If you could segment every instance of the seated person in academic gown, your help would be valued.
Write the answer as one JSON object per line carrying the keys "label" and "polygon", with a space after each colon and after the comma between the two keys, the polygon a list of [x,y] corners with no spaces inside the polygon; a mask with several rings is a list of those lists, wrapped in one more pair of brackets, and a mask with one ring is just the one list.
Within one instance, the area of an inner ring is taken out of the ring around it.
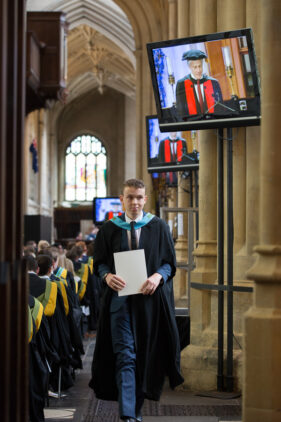
{"label": "seated person in academic gown", "polygon": [[29,384],[28,382],[29,390],[29,418],[30,422],[44,422],[44,415],[45,397],[47,392],[48,380],[48,372],[49,370],[47,362],[45,360],[45,356],[40,353],[37,342],[38,337],[37,336],[39,331],[44,313],[43,305],[35,298],[29,294],[28,312],[29,326]]}
{"label": "seated person in academic gown", "polygon": [[[66,389],[73,385],[71,362],[71,357],[73,350],[71,343],[68,321],[67,320],[63,298],[60,289],[57,288],[57,295],[56,308],[53,316],[48,319],[51,331],[51,340],[60,358],[60,365],[53,364],[52,371],[50,378],[50,383],[53,389],[57,392],[58,386],[59,371],[61,368],[61,388]],[[39,268],[39,277],[47,282],[49,281],[57,287],[57,283],[50,281],[50,276],[52,272],[53,261],[50,255],[41,254],[43,255],[38,255],[37,259]]]}
{"label": "seated person in academic gown", "polygon": [[73,290],[71,286],[68,282],[67,277],[69,272],[63,268],[58,269],[59,250],[55,247],[51,247],[44,251],[45,253],[49,253],[53,261],[52,272],[49,277],[52,281],[56,282],[61,292],[63,298],[65,311],[68,320],[71,343],[73,347],[73,353],[71,359],[71,363],[74,369],[78,368],[82,369],[81,354],[84,354],[82,339],[81,324],[81,309],[79,305],[78,296]]}

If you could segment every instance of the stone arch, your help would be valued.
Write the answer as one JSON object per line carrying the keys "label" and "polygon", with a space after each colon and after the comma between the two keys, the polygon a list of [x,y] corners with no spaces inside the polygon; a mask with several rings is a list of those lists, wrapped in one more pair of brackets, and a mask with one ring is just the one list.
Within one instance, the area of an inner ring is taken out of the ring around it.
{"label": "stone arch", "polygon": [[[123,155],[124,147],[124,132],[123,128],[124,114],[124,108],[125,96],[112,89],[107,89],[102,97],[96,90],[83,95],[75,101],[65,105],[63,109],[57,110],[56,105],[52,111],[54,118],[49,118],[53,123],[53,131],[58,141],[58,200],[60,204],[63,200],[64,178],[64,153],[66,146],[74,137],[86,131],[100,139],[103,143],[107,151],[108,161],[108,168],[112,170],[108,176],[109,195],[118,191],[118,182],[124,179],[124,159]],[[110,115],[110,123],[107,121]],[[108,110],[106,114],[104,110]]]}
{"label": "stone arch", "polygon": [[167,26],[162,25],[162,22],[167,22],[168,0],[153,2],[146,0],[136,0],[133,2],[129,0],[114,0],[126,14],[132,26],[135,35],[136,53],[136,67],[137,71],[136,76],[136,90],[137,94],[136,115],[137,118],[136,123],[136,153],[139,158],[137,161],[136,176],[142,177],[148,186],[152,185],[146,169],[146,146],[145,139],[146,135],[145,126],[145,115],[151,114],[155,113],[155,104],[146,50],[146,43],[153,42],[167,37]]}

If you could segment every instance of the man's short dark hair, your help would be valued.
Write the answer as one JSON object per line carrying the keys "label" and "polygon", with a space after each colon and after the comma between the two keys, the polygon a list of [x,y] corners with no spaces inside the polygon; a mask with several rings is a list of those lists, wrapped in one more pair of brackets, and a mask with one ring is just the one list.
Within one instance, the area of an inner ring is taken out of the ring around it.
{"label": "man's short dark hair", "polygon": [[39,276],[46,275],[48,275],[47,274],[52,266],[53,262],[52,257],[48,255],[40,254],[39,256],[38,254],[37,260],[39,268]]}
{"label": "man's short dark hair", "polygon": [[31,271],[36,272],[38,267],[38,264],[35,258],[31,255],[25,255],[23,258],[23,263],[25,264],[26,268],[27,271]]}
{"label": "man's short dark hair", "polygon": [[129,179],[124,182],[123,185],[123,192],[126,187],[132,187],[136,189],[145,189],[145,185],[142,179],[136,179],[132,178],[134,179]]}

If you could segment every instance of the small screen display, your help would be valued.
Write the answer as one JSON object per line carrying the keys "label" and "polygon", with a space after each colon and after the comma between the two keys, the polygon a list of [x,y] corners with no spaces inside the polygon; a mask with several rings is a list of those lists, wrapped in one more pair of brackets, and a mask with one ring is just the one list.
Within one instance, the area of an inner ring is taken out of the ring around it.
{"label": "small screen display", "polygon": [[156,115],[146,116],[147,142],[147,147],[148,169],[149,173],[154,173],[167,172],[166,178],[168,184],[177,185],[177,175],[169,174],[173,172],[197,169],[199,166],[199,150],[196,138],[196,131],[183,132],[179,131],[169,132],[164,133],[160,131],[159,122]]}
{"label": "small screen display", "polygon": [[99,224],[111,219],[115,216],[118,216],[122,214],[122,204],[119,197],[97,197],[99,198],[94,198],[93,203],[93,219],[95,224]]}

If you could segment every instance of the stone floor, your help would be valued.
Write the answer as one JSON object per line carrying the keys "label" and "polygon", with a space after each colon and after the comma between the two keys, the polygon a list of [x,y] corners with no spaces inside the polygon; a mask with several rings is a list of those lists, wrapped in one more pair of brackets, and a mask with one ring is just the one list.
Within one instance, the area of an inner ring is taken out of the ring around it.
{"label": "stone floor", "polygon": [[[143,410],[143,422],[234,422],[241,421],[241,398],[231,398],[225,393],[220,394],[214,393],[212,397],[205,397],[199,394],[183,391],[172,391],[167,388],[164,390],[159,403],[146,401]],[[83,357],[83,370],[76,372],[76,377],[74,386],[65,392],[65,396],[59,399],[53,398],[49,398],[49,407],[45,407],[45,418],[46,422],[62,422],[66,421],[81,422],[119,422],[117,404],[114,402],[107,402],[96,400],[91,389],[88,386],[91,364],[95,342],[93,338],[84,341],[85,353]]]}

